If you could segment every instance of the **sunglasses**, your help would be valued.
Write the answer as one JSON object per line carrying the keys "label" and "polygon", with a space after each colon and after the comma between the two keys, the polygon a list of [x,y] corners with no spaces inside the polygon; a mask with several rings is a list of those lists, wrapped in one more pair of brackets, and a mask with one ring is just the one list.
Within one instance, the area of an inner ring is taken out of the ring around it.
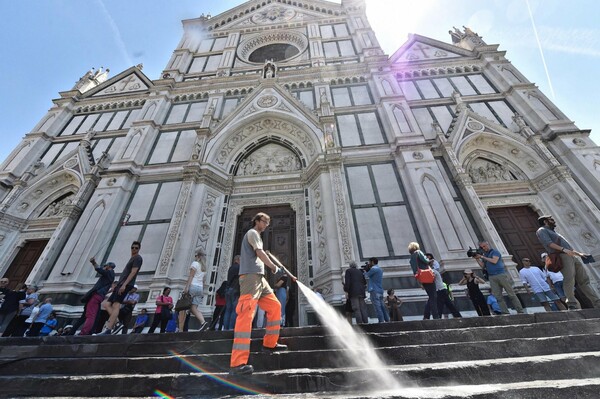
{"label": "sunglasses", "polygon": [[131,249],[138,249],[139,251],[140,247],[136,246],[132,246]]}

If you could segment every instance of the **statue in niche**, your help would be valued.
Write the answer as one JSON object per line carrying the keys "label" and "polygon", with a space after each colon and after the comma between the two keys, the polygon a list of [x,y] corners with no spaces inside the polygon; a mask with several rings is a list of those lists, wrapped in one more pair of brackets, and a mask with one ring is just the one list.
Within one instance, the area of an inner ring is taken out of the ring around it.
{"label": "statue in niche", "polygon": [[286,173],[294,172],[301,169],[301,163],[297,156],[289,150],[277,144],[269,144],[260,148],[252,153],[243,160],[238,167],[237,176],[247,176],[267,174]]}
{"label": "statue in niche", "polygon": [[263,68],[263,78],[268,79],[277,77],[276,76],[276,69],[277,69],[276,65],[273,61],[272,59],[270,60],[265,60],[265,64]]}
{"label": "statue in niche", "polygon": [[492,183],[506,181],[512,181],[517,180],[516,178],[506,166],[484,160],[476,160],[470,167],[468,172],[473,183]]}

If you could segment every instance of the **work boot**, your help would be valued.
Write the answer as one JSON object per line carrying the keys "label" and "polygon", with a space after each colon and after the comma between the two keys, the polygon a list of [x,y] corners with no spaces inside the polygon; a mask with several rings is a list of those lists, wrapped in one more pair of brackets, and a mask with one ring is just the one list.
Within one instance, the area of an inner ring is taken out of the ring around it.
{"label": "work boot", "polygon": [[229,374],[232,375],[243,375],[252,374],[254,370],[252,365],[246,364],[230,368]]}
{"label": "work boot", "polygon": [[277,343],[275,346],[271,348],[263,346],[263,352],[270,353],[275,353],[288,350],[288,346],[286,345]]}

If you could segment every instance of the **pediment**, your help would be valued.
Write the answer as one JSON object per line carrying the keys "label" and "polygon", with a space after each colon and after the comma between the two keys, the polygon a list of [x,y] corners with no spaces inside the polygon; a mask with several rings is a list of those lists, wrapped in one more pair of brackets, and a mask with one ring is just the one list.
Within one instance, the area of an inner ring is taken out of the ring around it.
{"label": "pediment", "polygon": [[298,100],[292,96],[285,90],[276,85],[272,86],[264,86],[260,85],[247,97],[222,121],[217,126],[216,132],[228,126],[239,123],[246,119],[253,118],[262,113],[286,114],[307,124],[317,127],[319,123],[315,113]]}
{"label": "pediment", "polygon": [[459,114],[452,123],[450,128],[447,134],[448,140],[452,142],[454,147],[458,147],[466,139],[473,134],[484,133],[496,135],[504,137],[508,137],[513,140],[523,141],[523,138],[518,134],[506,128],[501,125],[482,116],[470,110],[466,109],[459,113]]}
{"label": "pediment", "polygon": [[390,57],[391,62],[425,62],[446,59],[456,59],[474,56],[471,52],[446,43],[418,35],[411,35],[408,41]]}
{"label": "pediment", "polygon": [[319,19],[330,18],[334,15],[340,15],[342,11],[339,4],[333,4],[325,2],[316,1],[306,7],[279,3],[274,3],[265,5],[253,4],[250,2],[223,13],[212,18],[210,21],[213,25],[213,31],[228,30],[242,28],[267,26],[275,24],[284,24],[305,23],[307,20],[313,22]]}
{"label": "pediment", "polygon": [[152,86],[152,82],[142,73],[138,67],[132,67],[104,82],[95,88],[85,93],[85,97],[97,97],[123,95],[139,92],[145,92]]}

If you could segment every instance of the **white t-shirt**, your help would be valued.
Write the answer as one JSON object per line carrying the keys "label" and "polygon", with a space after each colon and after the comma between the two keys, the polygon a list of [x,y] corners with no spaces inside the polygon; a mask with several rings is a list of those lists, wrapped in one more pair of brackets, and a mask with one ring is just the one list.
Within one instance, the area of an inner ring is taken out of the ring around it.
{"label": "white t-shirt", "polygon": [[195,273],[191,283],[193,285],[198,286],[203,288],[203,285],[204,277],[206,273],[201,270],[201,266],[199,262],[195,261],[193,261],[190,268],[191,269],[195,270]]}
{"label": "white t-shirt", "polygon": [[549,276],[553,284],[554,283],[559,282],[564,280],[564,276],[563,275],[560,271],[555,273],[547,270],[546,271],[548,278]]}
{"label": "white t-shirt", "polygon": [[529,285],[534,293],[538,293],[545,292],[551,290],[547,282],[544,274],[537,266],[532,266],[528,268],[523,267],[519,272],[521,279],[524,284]]}

